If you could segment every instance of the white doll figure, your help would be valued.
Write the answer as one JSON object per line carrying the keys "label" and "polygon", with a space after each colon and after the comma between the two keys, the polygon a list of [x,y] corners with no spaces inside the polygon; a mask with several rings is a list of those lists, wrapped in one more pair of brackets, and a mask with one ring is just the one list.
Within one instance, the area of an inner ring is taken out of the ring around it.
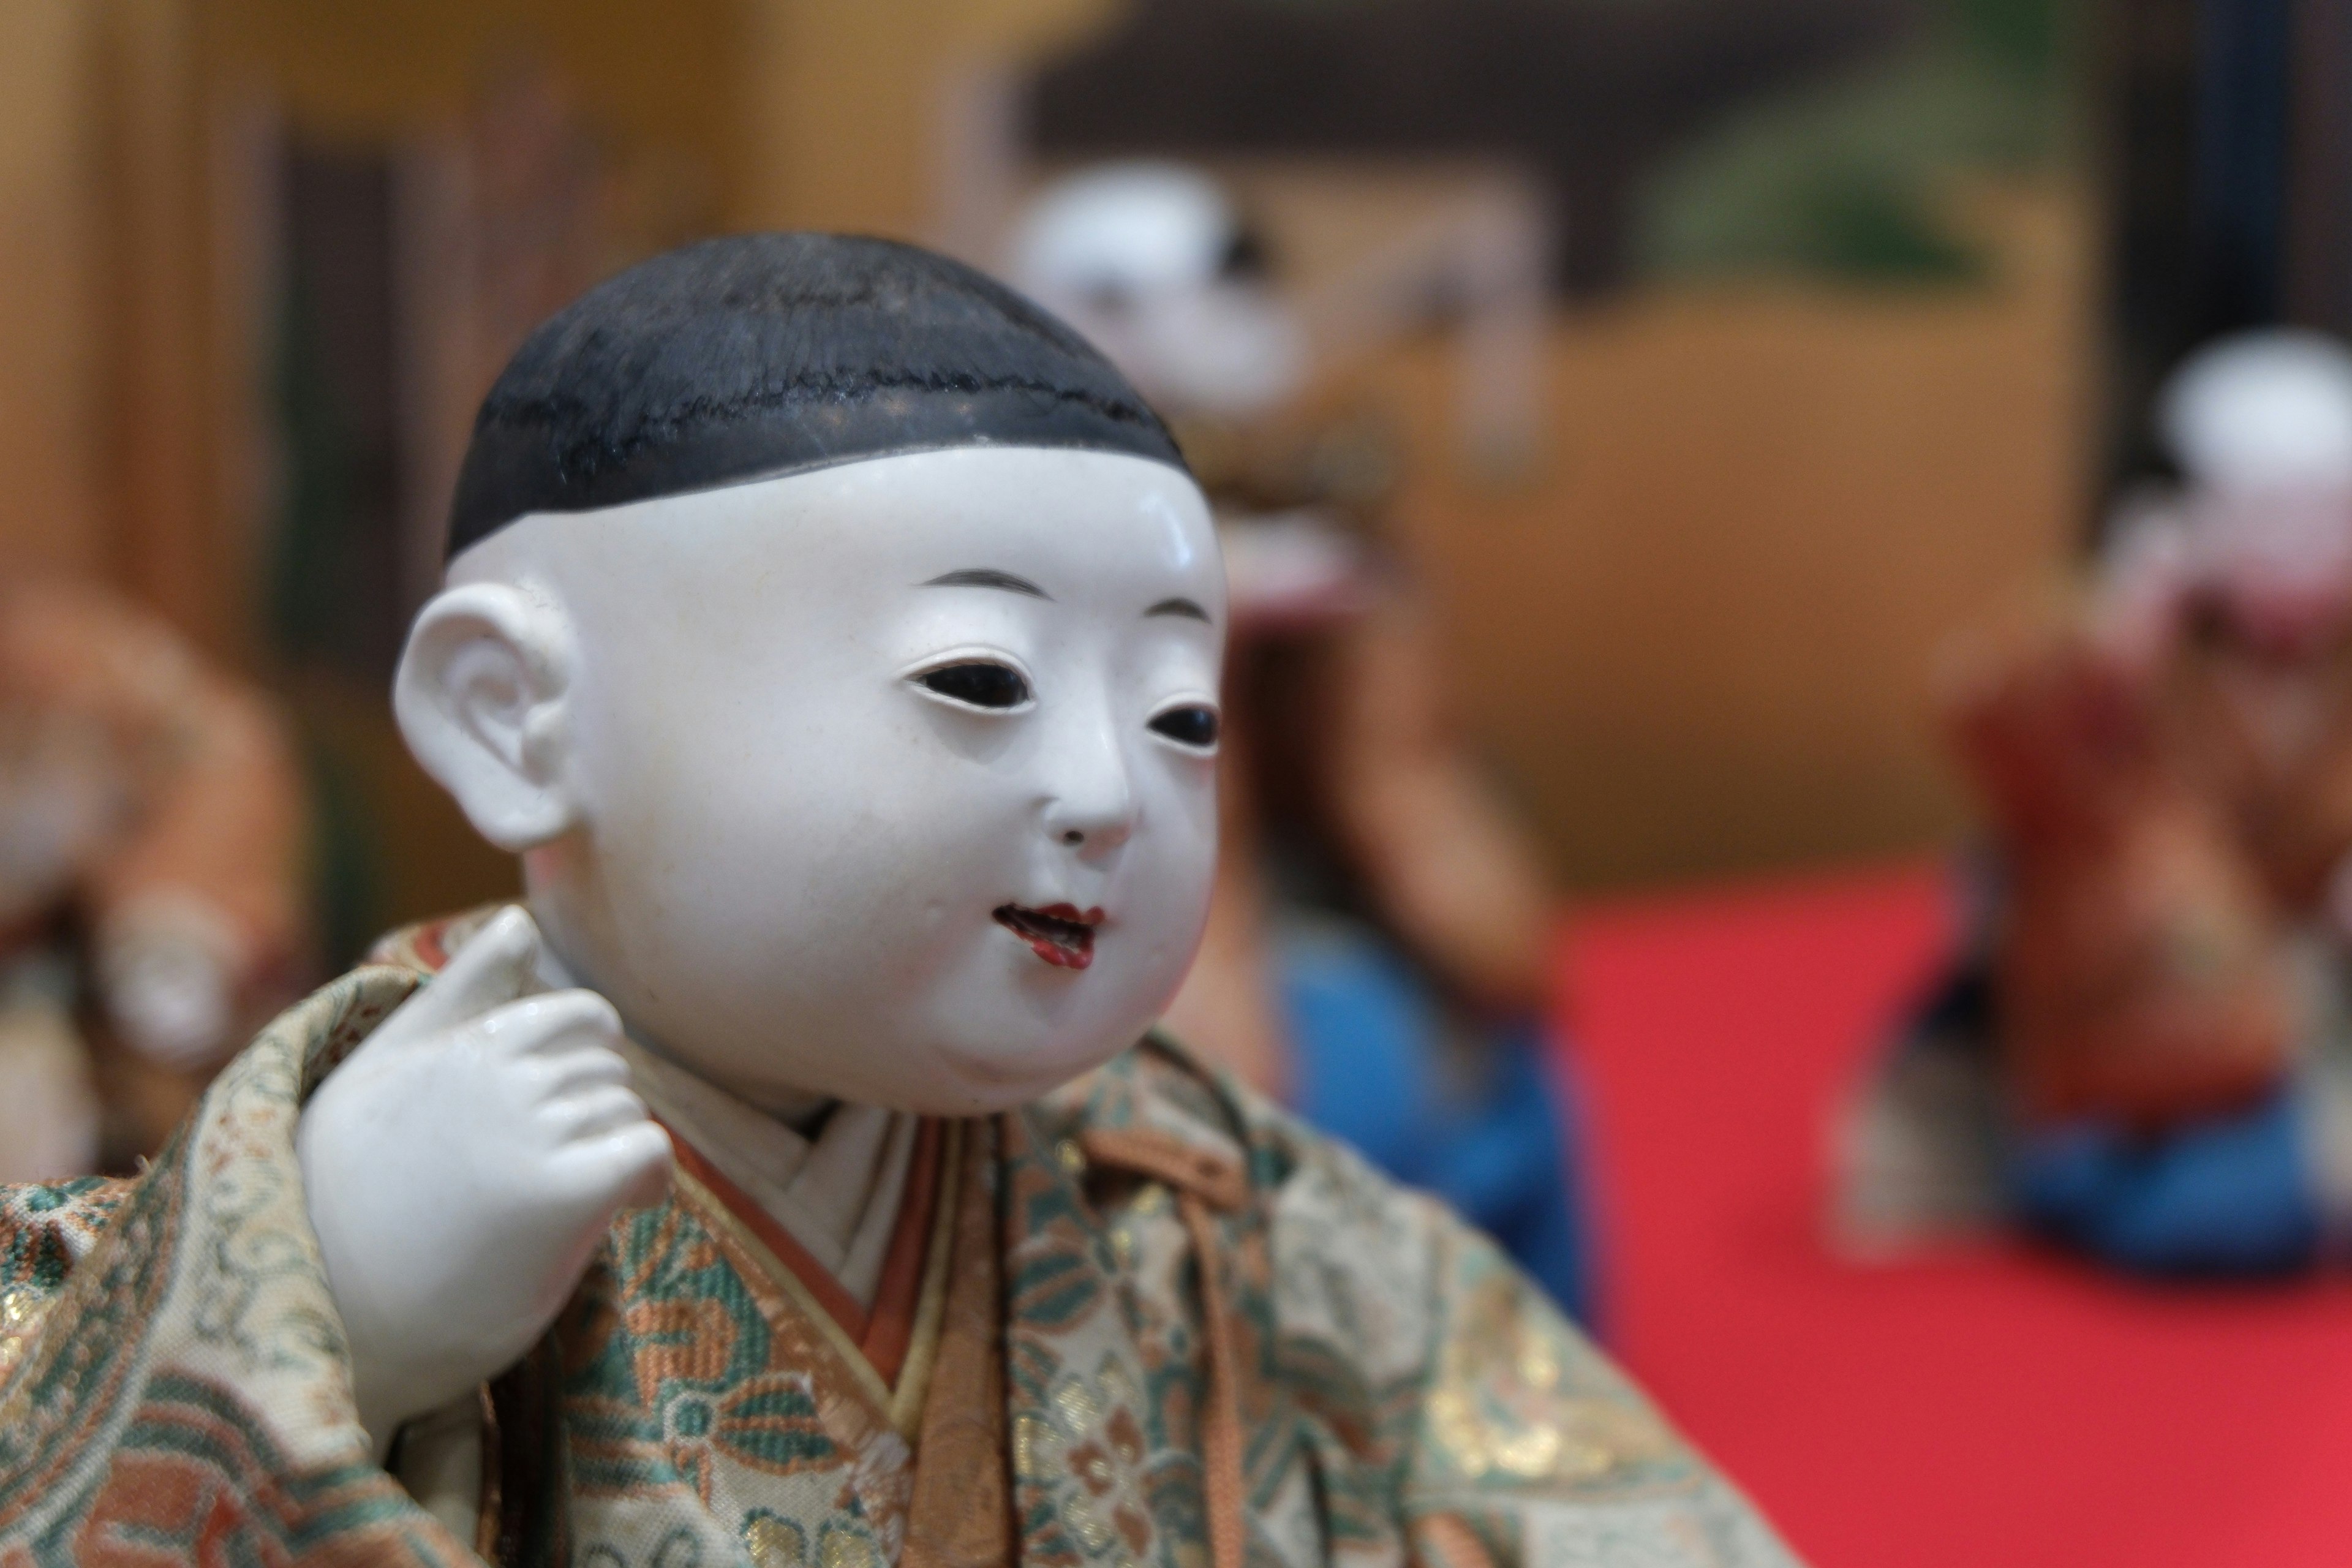
{"label": "white doll figure", "polygon": [[521,858],[527,900],[414,928],[260,1035],[147,1173],[121,1185],[0,1194],[0,1556],[187,1541],[191,1555],[293,1564],[1025,1564],[1620,1562],[1627,1551],[1726,1565],[1789,1562],[1769,1530],[1484,1240],[1150,1033],[1197,942],[1213,868],[1223,585],[1207,507],[1160,423],[1107,362],[1040,309],[952,261],[883,240],[744,234],[673,251],[602,285],[534,331],[487,398],[457,490],[446,588],[417,616],[394,692],[403,734],[485,837]]}

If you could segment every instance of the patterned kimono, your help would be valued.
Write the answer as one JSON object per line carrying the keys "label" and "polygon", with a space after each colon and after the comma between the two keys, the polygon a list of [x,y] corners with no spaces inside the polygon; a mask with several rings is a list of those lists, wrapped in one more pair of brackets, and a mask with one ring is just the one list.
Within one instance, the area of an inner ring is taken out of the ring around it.
{"label": "patterned kimono", "polygon": [[481,1392],[456,1513],[403,1455],[379,1467],[354,1414],[341,1330],[308,1222],[292,1140],[304,1096],[425,978],[414,939],[331,984],[276,1021],[230,1066],[162,1154],[136,1179],[0,1189],[0,1564],[644,1564],[650,1568],[1349,1568],[1793,1564],[1767,1525],[1482,1237],[1156,1037],[1046,1100],[1001,1116],[926,1128],[873,1309],[828,1300],[791,1241],[688,1148],[667,1202],[622,1213],[564,1312],[523,1363]]}

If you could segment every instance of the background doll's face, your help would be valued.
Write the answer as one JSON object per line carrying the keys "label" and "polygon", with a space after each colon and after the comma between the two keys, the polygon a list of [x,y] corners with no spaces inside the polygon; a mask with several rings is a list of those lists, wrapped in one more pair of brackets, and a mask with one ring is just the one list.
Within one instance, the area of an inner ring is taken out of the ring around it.
{"label": "background doll's face", "polygon": [[1182,978],[1204,921],[1213,857],[1216,704],[1225,610],[1215,539],[1199,490],[1167,466],[1121,455],[1022,448],[970,448],[894,457],[590,514],[527,518],[461,556],[451,578],[521,584],[561,609],[572,647],[562,786],[574,798],[578,827],[525,857],[535,906],[559,954],[657,1048],[749,1096],[814,1092],[931,1113],[969,1113],[1019,1103],[1100,1062],[1138,1037]]}

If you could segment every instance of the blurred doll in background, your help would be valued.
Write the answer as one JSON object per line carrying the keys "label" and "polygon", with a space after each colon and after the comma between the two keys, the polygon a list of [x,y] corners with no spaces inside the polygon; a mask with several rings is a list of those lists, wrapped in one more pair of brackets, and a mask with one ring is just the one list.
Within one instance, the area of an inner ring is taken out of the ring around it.
{"label": "blurred doll in background", "polygon": [[299,993],[302,968],[302,796],[285,733],[262,699],[207,668],[159,621],[87,584],[20,580],[0,590],[0,1182],[46,1180],[129,1165],[176,1123],[213,1070],[266,1017]]}
{"label": "blurred doll in background", "polygon": [[1185,166],[1134,163],[1095,168],[1053,184],[1028,208],[1015,238],[1013,281],[1084,332],[1130,376],[1169,422],[1216,511],[1232,595],[1221,775],[1221,853],[1213,910],[1198,961],[1165,1021],[1181,1039],[1219,1042],[1227,1067],[1405,1181],[1436,1191],[1505,1245],[1569,1310],[1588,1309],[1585,1251],[1544,1018],[1552,905],[1533,849],[1449,727],[1433,628],[1405,565],[1381,535],[1381,514],[1392,483],[1388,441],[1360,420],[1304,421],[1293,413],[1309,367],[1306,332],[1269,276],[1265,252],[1216,181]]}
{"label": "blurred doll in background", "polygon": [[1992,848],[1973,953],[1918,1021],[1846,1129],[1843,1224],[1849,1240],[1873,1247],[2005,1216],[2129,1270],[2171,1273],[2270,1273],[2315,1263],[2352,1241],[2352,353],[2316,334],[2273,331],[2222,341],[2189,359],[2165,390],[2158,417],[2183,480],[2174,494],[2137,498],[2121,510],[2081,603],[1991,638],[1959,662],[1947,696],[1951,735],[1989,816]]}

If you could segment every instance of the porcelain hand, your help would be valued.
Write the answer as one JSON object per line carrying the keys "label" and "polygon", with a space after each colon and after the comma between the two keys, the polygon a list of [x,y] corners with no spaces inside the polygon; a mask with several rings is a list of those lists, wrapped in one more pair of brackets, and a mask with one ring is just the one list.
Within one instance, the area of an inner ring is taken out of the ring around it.
{"label": "porcelain hand", "polygon": [[500,914],[322,1083],[303,1111],[296,1140],[308,1206],[348,1340],[360,1417],[382,1458],[402,1422],[441,1406],[512,1364],[542,1333],[572,1293],[618,1208],[658,1201],[670,1177],[669,1141],[629,1088],[618,1016],[604,997],[582,989],[530,995],[540,934],[520,909]]}

